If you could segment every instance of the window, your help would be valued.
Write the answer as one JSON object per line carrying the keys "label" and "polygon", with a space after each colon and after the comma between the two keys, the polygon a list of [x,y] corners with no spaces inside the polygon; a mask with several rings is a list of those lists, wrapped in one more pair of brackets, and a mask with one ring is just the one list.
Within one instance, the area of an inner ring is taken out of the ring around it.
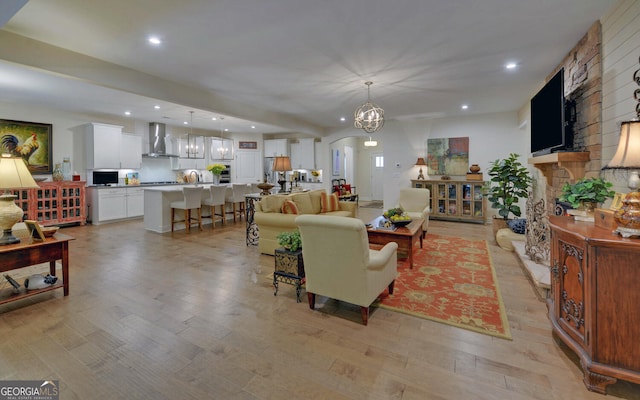
{"label": "window", "polygon": [[381,156],[375,156],[375,167],[378,168],[383,168],[384,166],[384,157],[380,155]]}

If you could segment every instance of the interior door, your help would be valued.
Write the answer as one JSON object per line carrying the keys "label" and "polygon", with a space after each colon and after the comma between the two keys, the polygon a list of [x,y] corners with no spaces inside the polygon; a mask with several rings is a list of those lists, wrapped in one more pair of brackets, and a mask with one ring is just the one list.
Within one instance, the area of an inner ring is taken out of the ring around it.
{"label": "interior door", "polygon": [[383,152],[378,152],[376,153],[371,153],[371,180],[372,196],[371,200],[377,200],[382,201],[384,197],[383,182],[384,161]]}

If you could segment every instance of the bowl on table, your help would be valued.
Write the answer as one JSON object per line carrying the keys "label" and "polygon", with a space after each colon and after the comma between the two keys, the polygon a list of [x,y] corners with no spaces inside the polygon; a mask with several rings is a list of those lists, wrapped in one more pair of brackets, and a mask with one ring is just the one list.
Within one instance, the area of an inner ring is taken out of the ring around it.
{"label": "bowl on table", "polygon": [[46,227],[41,227],[41,229],[45,237],[51,237],[58,231],[59,227],[57,226],[50,226]]}
{"label": "bowl on table", "polygon": [[411,223],[412,221],[412,219],[407,219],[409,220],[391,220],[394,226],[399,227],[403,227]]}

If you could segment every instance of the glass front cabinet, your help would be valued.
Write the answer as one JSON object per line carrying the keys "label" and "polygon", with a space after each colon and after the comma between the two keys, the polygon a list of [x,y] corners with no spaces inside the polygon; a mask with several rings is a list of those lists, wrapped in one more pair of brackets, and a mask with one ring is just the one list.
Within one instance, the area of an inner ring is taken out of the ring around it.
{"label": "glass front cabinet", "polygon": [[430,195],[431,219],[451,220],[458,221],[481,223],[485,224],[486,206],[486,197],[482,195],[482,189],[485,184],[484,181],[425,180],[412,180],[412,187],[417,188],[430,189]]}

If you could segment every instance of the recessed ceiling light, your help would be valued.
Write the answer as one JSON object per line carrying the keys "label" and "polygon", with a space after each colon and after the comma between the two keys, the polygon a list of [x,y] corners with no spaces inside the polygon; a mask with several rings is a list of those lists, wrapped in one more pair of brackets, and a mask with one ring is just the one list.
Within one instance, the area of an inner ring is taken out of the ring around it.
{"label": "recessed ceiling light", "polygon": [[188,121],[184,121],[183,123],[184,125],[188,125],[189,124]]}
{"label": "recessed ceiling light", "polygon": [[228,128],[224,128],[224,131],[227,132],[228,130]]}
{"label": "recessed ceiling light", "polygon": [[252,125],[251,128],[254,129],[257,127],[254,125]]}
{"label": "recessed ceiling light", "polygon": [[212,117],[212,120],[215,121],[217,120],[217,117]]}
{"label": "recessed ceiling light", "polygon": [[346,118],[345,117],[341,117],[340,120],[341,122],[345,122],[346,120]]}
{"label": "recessed ceiling light", "polygon": [[466,104],[463,104],[461,107],[461,109],[465,110],[469,108],[470,107]]}
{"label": "recessed ceiling light", "polygon": [[148,38],[149,43],[150,43],[154,45],[159,45],[163,42],[156,36],[152,36]]}
{"label": "recessed ceiling light", "polygon": [[125,113],[124,114],[128,116],[132,114],[131,113],[130,111],[125,111]]}
{"label": "recessed ceiling light", "polygon": [[154,108],[155,109],[160,109],[160,106],[159,105],[155,105]]}
{"label": "recessed ceiling light", "polygon": [[505,64],[505,68],[508,69],[515,69],[517,67],[517,63],[513,62],[508,62],[510,63]]}

